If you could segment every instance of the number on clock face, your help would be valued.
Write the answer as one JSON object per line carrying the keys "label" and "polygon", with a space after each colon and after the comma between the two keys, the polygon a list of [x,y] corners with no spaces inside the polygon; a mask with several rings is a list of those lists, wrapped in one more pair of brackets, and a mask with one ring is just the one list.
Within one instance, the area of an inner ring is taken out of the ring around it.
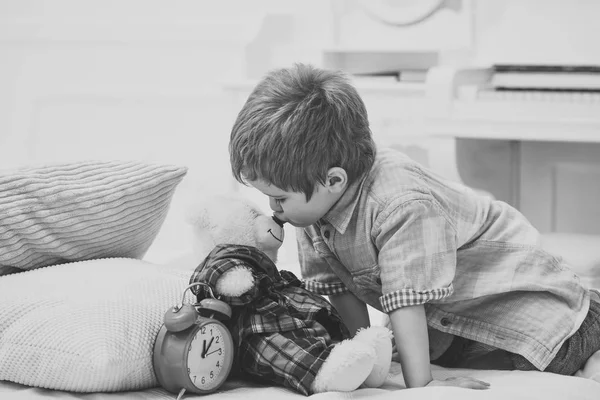
{"label": "number on clock face", "polygon": [[220,384],[227,377],[223,376],[226,359],[226,352],[231,350],[225,346],[227,346],[222,327],[213,323],[209,323],[198,328],[196,334],[192,340],[188,349],[187,365],[189,378],[196,387],[203,390],[209,390]]}

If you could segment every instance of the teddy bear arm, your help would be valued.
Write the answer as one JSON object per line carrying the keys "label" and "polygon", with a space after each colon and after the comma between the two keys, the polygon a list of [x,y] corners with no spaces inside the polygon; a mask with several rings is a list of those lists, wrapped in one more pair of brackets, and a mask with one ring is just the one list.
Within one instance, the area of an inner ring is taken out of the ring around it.
{"label": "teddy bear arm", "polygon": [[250,268],[242,265],[226,270],[216,282],[216,290],[217,294],[229,297],[239,297],[248,292],[254,287],[255,283],[254,277]]}

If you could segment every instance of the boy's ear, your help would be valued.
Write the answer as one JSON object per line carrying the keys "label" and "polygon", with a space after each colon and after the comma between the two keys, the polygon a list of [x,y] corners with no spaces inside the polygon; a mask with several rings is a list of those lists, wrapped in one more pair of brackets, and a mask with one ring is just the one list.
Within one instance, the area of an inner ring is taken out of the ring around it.
{"label": "boy's ear", "polygon": [[330,192],[338,193],[346,189],[348,183],[348,179],[346,171],[342,168],[338,167],[334,167],[329,169],[327,175],[326,186]]}

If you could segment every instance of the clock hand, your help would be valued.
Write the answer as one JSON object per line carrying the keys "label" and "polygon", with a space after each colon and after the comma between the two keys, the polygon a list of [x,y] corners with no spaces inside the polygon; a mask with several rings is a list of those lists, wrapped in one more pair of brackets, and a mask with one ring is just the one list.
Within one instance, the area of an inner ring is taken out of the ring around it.
{"label": "clock hand", "polygon": [[[207,353],[211,346],[214,340],[214,337],[212,337],[210,341],[204,350],[204,347],[202,353],[201,358],[205,358],[207,355]],[[206,341],[204,341],[204,344],[206,344]]]}
{"label": "clock hand", "polygon": [[217,348],[219,349],[216,349],[209,353],[205,354],[205,358],[206,357],[216,352],[221,350],[221,348]]}

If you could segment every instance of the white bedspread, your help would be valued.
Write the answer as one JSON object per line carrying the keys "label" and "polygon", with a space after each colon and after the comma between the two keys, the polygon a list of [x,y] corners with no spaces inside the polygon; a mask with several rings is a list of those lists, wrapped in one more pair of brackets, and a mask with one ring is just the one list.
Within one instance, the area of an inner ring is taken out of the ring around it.
{"label": "white bedspread", "polygon": [[[600,383],[588,379],[531,371],[482,371],[452,370],[436,367],[433,371],[435,377],[441,379],[446,377],[468,375],[491,383],[491,388],[484,391],[447,387],[436,387],[413,389],[406,389],[401,374],[399,364],[393,363],[391,373],[383,387],[375,389],[359,389],[351,393],[329,392],[310,396],[311,400],[350,400],[359,399],[390,400],[420,400],[424,399],[457,400],[482,399],[491,400],[600,400]],[[155,400],[176,399],[175,395],[158,388],[135,392],[83,394],[48,390],[27,387],[7,382],[0,382],[0,400],[41,400],[54,399],[117,400],[138,399]],[[258,399],[299,400],[306,397],[287,389],[278,387],[265,387],[238,381],[233,381],[225,384],[220,391],[210,395],[200,396],[187,394],[182,398],[192,400],[245,400]]]}

